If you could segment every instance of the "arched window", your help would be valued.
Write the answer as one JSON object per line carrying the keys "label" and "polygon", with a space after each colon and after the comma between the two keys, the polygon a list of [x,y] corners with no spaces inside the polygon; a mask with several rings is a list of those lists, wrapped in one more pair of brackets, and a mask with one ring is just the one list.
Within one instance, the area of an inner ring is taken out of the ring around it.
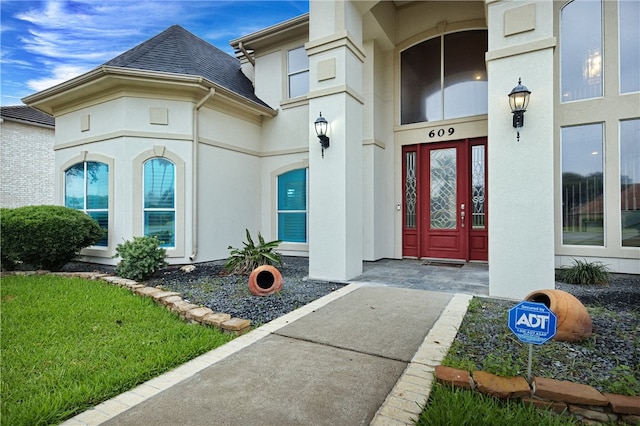
{"label": "arched window", "polygon": [[566,102],[599,97],[603,95],[604,60],[602,45],[602,5],[600,1],[588,0],[575,0],[565,5],[561,12],[560,30],[561,102]]}
{"label": "arched window", "polygon": [[[97,221],[102,228],[108,231],[109,213],[109,166],[105,163],[90,161],[75,163],[65,171],[65,187],[64,200],[65,206],[71,208],[83,211]],[[108,247],[108,237],[106,233],[96,244],[96,246],[104,247]]]}
{"label": "arched window", "polygon": [[144,235],[159,238],[162,247],[175,247],[176,239],[175,168],[174,163],[164,158],[153,158],[144,162],[143,183],[143,188]]}
{"label": "arched window", "polygon": [[488,89],[485,59],[488,43],[487,30],[472,30],[443,35],[410,47],[401,53],[401,124],[435,121],[484,114],[488,113]]}
{"label": "arched window", "polygon": [[302,168],[289,171],[278,176],[277,193],[278,239],[284,242],[307,243],[307,215],[308,211],[307,202],[307,168]]}

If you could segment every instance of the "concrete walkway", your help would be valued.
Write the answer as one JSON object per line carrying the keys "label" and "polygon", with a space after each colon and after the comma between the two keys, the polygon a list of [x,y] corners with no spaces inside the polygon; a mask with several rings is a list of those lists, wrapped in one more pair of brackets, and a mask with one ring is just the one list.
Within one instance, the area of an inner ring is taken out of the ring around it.
{"label": "concrete walkway", "polygon": [[[471,294],[415,289],[417,282],[397,274],[392,282],[374,278],[408,266],[404,261],[391,261],[375,273],[369,264],[359,282],[351,284],[259,328],[67,421],[63,425],[335,425],[412,425],[427,397],[433,378],[433,370],[446,354],[471,298]],[[459,268],[445,266],[439,281],[431,280],[436,287],[462,271],[466,266]],[[482,281],[476,288],[483,289]]]}

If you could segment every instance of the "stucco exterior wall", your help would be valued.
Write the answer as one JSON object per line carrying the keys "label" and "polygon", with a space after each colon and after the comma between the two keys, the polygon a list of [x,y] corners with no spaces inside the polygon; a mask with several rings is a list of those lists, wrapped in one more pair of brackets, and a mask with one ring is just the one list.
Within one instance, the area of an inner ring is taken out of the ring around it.
{"label": "stucco exterior wall", "polygon": [[0,120],[0,131],[1,147],[0,151],[1,164],[0,207],[11,208],[32,205],[54,204],[54,156],[55,130],[51,128],[26,124],[5,120]]}
{"label": "stucco exterior wall", "polygon": [[[523,6],[525,2],[491,2],[488,6],[490,27],[488,60],[489,102],[489,141],[488,145],[490,230],[489,235],[490,294],[517,299],[521,299],[535,289],[554,288],[553,179],[553,50],[555,43],[551,23],[553,19],[552,1],[535,1],[533,28],[523,33],[512,36],[505,33],[502,26],[509,10]],[[520,133],[520,141],[516,142],[516,131],[511,124],[511,114],[506,96],[520,79],[532,92],[529,108],[525,115],[525,124]]]}

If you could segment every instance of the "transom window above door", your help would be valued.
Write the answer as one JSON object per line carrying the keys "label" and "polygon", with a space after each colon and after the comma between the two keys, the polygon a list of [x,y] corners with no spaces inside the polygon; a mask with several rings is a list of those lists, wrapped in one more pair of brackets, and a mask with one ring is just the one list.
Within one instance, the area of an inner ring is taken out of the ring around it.
{"label": "transom window above door", "polygon": [[421,42],[401,52],[401,124],[436,121],[484,114],[488,113],[488,89],[485,56],[488,47],[487,30],[473,30],[447,34]]}

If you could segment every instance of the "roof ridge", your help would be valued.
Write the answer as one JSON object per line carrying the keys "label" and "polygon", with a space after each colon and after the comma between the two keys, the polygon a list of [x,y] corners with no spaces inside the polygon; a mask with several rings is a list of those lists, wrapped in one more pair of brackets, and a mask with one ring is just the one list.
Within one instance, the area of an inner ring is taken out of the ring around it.
{"label": "roof ridge", "polygon": [[225,88],[253,102],[263,106],[270,107],[266,103],[257,97],[252,83],[242,71],[240,61],[234,56],[225,52],[177,24],[175,24],[153,37],[103,64],[107,66],[187,75],[201,77]]}

